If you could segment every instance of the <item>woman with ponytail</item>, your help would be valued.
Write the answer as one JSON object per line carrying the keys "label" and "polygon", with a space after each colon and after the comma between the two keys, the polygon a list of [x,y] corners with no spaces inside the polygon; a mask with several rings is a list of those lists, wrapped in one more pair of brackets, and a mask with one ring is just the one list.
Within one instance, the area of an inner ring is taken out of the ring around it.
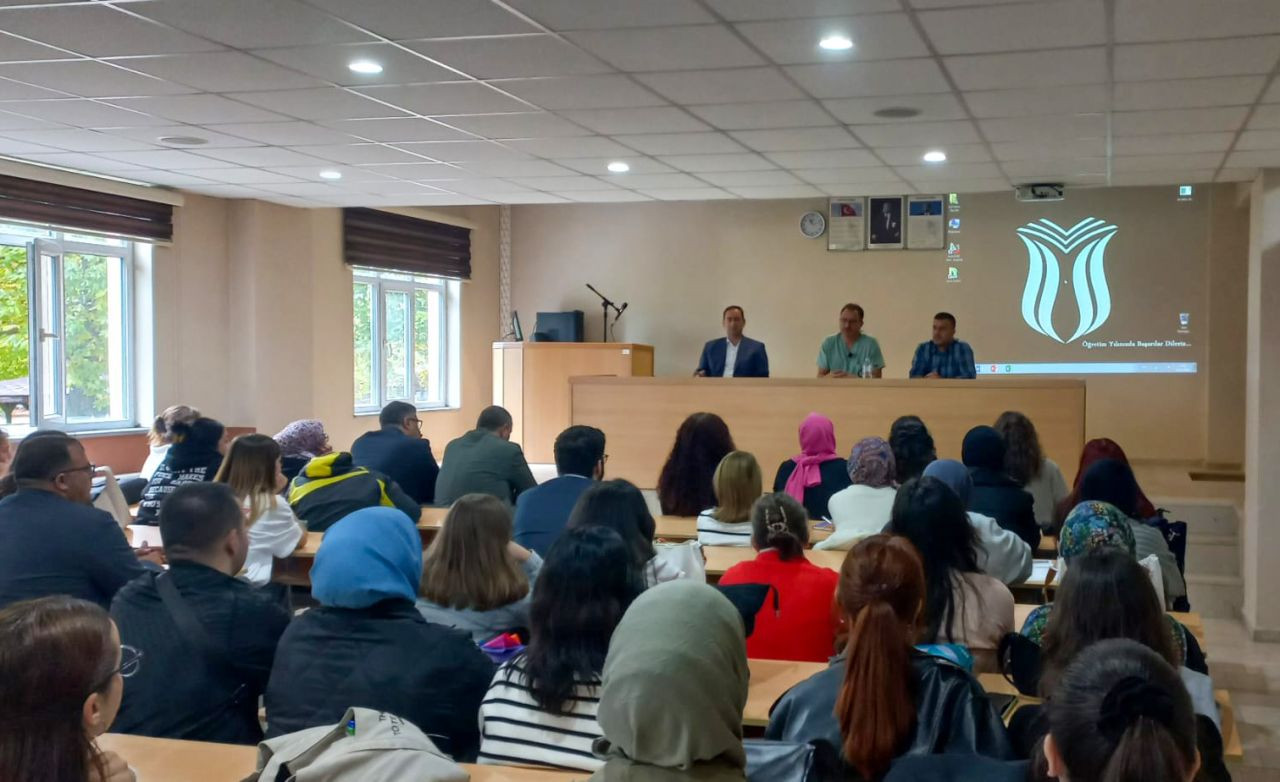
{"label": "woman with ponytail", "polygon": [[1012,756],[1004,726],[988,703],[980,685],[966,671],[948,661],[915,650],[926,593],[924,569],[916,549],[904,538],[881,534],[864,539],[851,549],[842,564],[835,600],[850,629],[844,653],[826,670],[790,689],[773,708],[766,738],[796,742],[822,740],[840,749],[848,780],[879,780],[895,758],[905,755],[955,753],[1006,759]]}

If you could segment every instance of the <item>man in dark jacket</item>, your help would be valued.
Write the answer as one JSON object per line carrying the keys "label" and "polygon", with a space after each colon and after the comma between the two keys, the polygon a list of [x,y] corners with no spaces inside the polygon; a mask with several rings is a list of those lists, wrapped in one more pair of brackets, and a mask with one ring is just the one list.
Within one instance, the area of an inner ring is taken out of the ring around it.
{"label": "man in dark jacket", "polygon": [[965,436],[962,446],[962,458],[971,475],[973,486],[968,509],[995,519],[1001,527],[1018,535],[1035,551],[1039,546],[1041,531],[1035,520],[1033,497],[1005,472],[1004,465],[1005,446],[1002,438],[994,428],[986,425],[972,428]]}
{"label": "man in dark jacket", "polygon": [[583,426],[572,426],[560,433],[553,444],[558,477],[521,493],[517,500],[514,521],[514,538],[517,543],[536,552],[545,558],[549,549],[562,532],[577,501],[593,482],[603,478],[605,464],[605,433],[595,427]]}
{"label": "man in dark jacket", "polygon": [[123,643],[145,654],[137,673],[126,680],[120,710],[112,728],[116,732],[166,738],[254,745],[263,738],[257,715],[259,696],[264,692],[279,639],[289,622],[289,613],[271,598],[234,577],[243,567],[249,547],[242,507],[227,484],[195,483],[179,486],[162,502],[158,525],[171,569],[165,574],[150,573],[129,583],[117,595],[110,609]]}
{"label": "man in dark jacket", "polygon": [[472,493],[490,494],[510,504],[522,493],[536,485],[520,445],[509,442],[514,422],[509,412],[499,406],[489,406],[481,412],[475,429],[449,443],[444,454],[444,464],[437,481],[436,502],[442,505],[449,505],[465,494]]}
{"label": "man in dark jacket", "polygon": [[385,506],[399,508],[416,524],[421,514],[421,507],[393,481],[385,475],[366,468],[353,466],[351,453],[333,452],[311,460],[291,484],[288,494],[288,500],[296,516],[305,523],[309,531],[322,532],[355,510],[368,507]]}
{"label": "man in dark jacket", "polygon": [[82,445],[67,434],[53,432],[29,437],[19,447],[5,480],[16,485],[16,492],[0,501],[0,608],[16,601],[61,594],[87,600],[107,608],[116,592],[130,580],[145,572],[112,515],[89,505],[94,466],[89,463]]}
{"label": "man in dark jacket", "polygon": [[385,406],[379,416],[380,430],[368,432],[356,439],[351,448],[351,454],[355,465],[365,467],[383,473],[397,483],[403,491],[419,504],[431,504],[434,500],[439,469],[428,440],[422,437],[421,422],[413,405],[396,400]]}

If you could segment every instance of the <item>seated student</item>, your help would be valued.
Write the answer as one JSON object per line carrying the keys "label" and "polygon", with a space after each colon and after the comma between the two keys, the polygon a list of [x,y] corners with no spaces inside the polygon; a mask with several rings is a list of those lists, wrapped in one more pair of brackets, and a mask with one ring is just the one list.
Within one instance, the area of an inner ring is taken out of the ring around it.
{"label": "seated student", "polygon": [[417,608],[428,621],[467,632],[479,644],[504,632],[528,628],[530,591],[542,567],[542,557],[512,541],[512,520],[510,507],[496,498],[486,494],[467,494],[455,501],[446,516],[439,532],[426,552]]}
{"label": "seated student", "polygon": [[633,553],[637,565],[642,569],[647,586],[688,577],[686,573],[657,555],[654,545],[656,525],[643,495],[633,484],[620,479],[596,483],[581,496],[570,517],[566,530],[590,526],[603,526],[611,528],[621,536]]}
{"label": "seated student", "polygon": [[514,422],[509,412],[498,406],[489,406],[481,412],[474,430],[450,442],[444,451],[444,463],[437,480],[435,502],[446,507],[465,494],[479,493],[492,495],[512,505],[520,494],[536,485],[522,450],[518,444],[510,442]]}
{"label": "seated student", "polygon": [[977,536],[968,521],[960,498],[944,483],[934,478],[923,477],[908,482],[899,489],[887,532],[906,537],[919,552],[927,581],[927,592],[920,623],[920,642],[927,644],[958,644],[966,646],[974,657],[976,672],[996,671],[995,653],[1003,636],[1014,630],[1014,599],[1008,588],[998,580],[981,572],[977,563]]}
{"label": "seated student", "polygon": [[[1058,506],[1054,518],[1054,531],[1059,530],[1067,515],[1081,502],[1078,491],[1084,475],[1093,464],[1104,459],[1116,459],[1128,465],[1129,461],[1122,447],[1116,441],[1106,438],[1097,438],[1089,441],[1084,445],[1071,492]],[[1157,516],[1159,512],[1139,487],[1138,498],[1133,517],[1143,522]]]}
{"label": "seated student", "polygon": [[351,454],[344,452],[334,452],[312,459],[290,485],[287,497],[294,514],[305,523],[308,531],[323,532],[337,522],[359,509],[380,506],[395,507],[416,522],[421,516],[421,507],[384,474],[353,465]]}
{"label": "seated student", "polygon": [[558,476],[524,492],[517,498],[514,520],[514,537],[517,543],[545,557],[551,546],[563,531],[574,506],[582,494],[596,481],[603,479],[606,456],[604,432],[594,427],[584,426],[571,426],[557,436],[553,447]]}
{"label": "seated student", "polygon": [[501,666],[495,675],[480,710],[481,735],[479,763],[546,766],[593,771],[604,763],[591,752],[594,740],[602,735],[596,719],[601,675],[612,634],[630,604],[645,588],[642,574],[624,540],[612,529],[596,526],[566,531],[552,546],[542,572],[533,589],[527,649],[517,658]]}
{"label": "seated student", "polygon": [[364,433],[352,443],[351,454],[355,464],[386,475],[394,481],[418,504],[430,504],[435,501],[437,478],[440,471],[428,440],[422,434],[422,422],[415,407],[408,402],[394,401],[387,404],[379,414],[380,430]]}
{"label": "seated student", "polygon": [[61,594],[87,600],[106,608],[122,585],[145,572],[115,519],[106,512],[90,506],[93,465],[89,463],[81,442],[61,432],[51,432],[26,437],[18,448],[5,482],[17,490],[0,500],[0,606],[33,598]]}
{"label": "seated student", "polygon": [[117,595],[110,609],[123,641],[146,655],[147,666],[127,683],[116,727],[117,732],[167,738],[255,745],[263,736],[257,717],[258,699],[265,689],[277,644],[290,619],[287,610],[234,577],[245,563],[249,545],[242,505],[226,485],[200,483],[180,486],[161,503],[160,530],[170,568],[166,573],[149,573],[125,586]]}
{"label": "seated student", "polygon": [[888,441],[895,457],[896,483],[900,485],[911,479],[920,477],[925,467],[937,458],[935,444],[930,432],[918,416],[908,415],[897,418],[891,426]]}
{"label": "seated student", "polygon": [[138,524],[155,524],[162,500],[179,485],[213,481],[221,464],[225,450],[226,427],[216,420],[202,417],[188,423],[176,422],[170,429],[171,446],[143,491],[136,518]]}
{"label": "seated student", "polygon": [[13,448],[11,440],[7,432],[0,428],[0,476],[4,476],[8,473],[10,464],[13,456]]}
{"label": "seated student", "polygon": [[723,419],[713,413],[694,413],[686,418],[678,429],[673,446],[661,470],[657,483],[657,493],[662,514],[686,517],[696,517],[705,509],[716,504],[712,481],[715,469],[726,455],[735,450],[733,439]]}
{"label": "seated student", "polygon": [[698,516],[696,524],[698,542],[705,545],[751,546],[752,531],[751,514],[752,505],[763,493],[763,481],[760,465],[751,453],[740,451],[733,451],[725,456],[715,470],[712,483],[717,503],[715,507],[705,510]]}
{"label": "seated student", "polygon": [[1005,444],[1004,468],[1006,473],[1032,495],[1035,520],[1042,530],[1047,532],[1052,530],[1056,507],[1070,494],[1058,464],[1045,456],[1033,424],[1024,414],[1008,410],[998,418],[994,425]]}
{"label": "seated student", "polygon": [[304,469],[306,464],[312,459],[332,452],[329,438],[321,421],[314,419],[305,419],[292,422],[272,437],[280,447],[281,457],[281,469],[287,481],[291,481]]}
{"label": "seated student", "polygon": [[802,423],[799,432],[801,452],[779,466],[773,486],[773,492],[784,491],[803,504],[809,517],[814,520],[827,518],[830,496],[851,485],[847,462],[836,453],[836,440],[833,424],[829,418],[816,413],[810,413]]}
{"label": "seated student", "polygon": [[965,436],[962,448],[962,462],[969,470],[973,485],[969,506],[970,510],[994,518],[1000,526],[1017,534],[1034,550],[1039,546],[1041,533],[1035,518],[1032,496],[1004,471],[1004,442],[992,427],[980,426],[972,428]]}
{"label": "seated student", "polygon": [[597,718],[605,738],[596,745],[607,762],[589,779],[601,782],[616,780],[713,781],[745,779],[742,719],[747,697],[749,675],[742,620],[734,605],[714,588],[702,583],[683,581],[650,589],[631,604],[614,632],[604,666]]}
{"label": "seated student", "polygon": [[975,678],[953,663],[911,648],[925,619],[921,611],[927,596],[925,570],[914,547],[904,538],[880,534],[861,540],[848,552],[841,568],[836,598],[850,628],[847,647],[829,668],[792,687],[773,707],[765,738],[797,742],[823,740],[840,750],[850,778],[879,779],[896,756],[951,752],[1005,759],[1012,757],[1005,729]]}
{"label": "seated student", "polygon": [[135,774],[116,753],[99,749],[94,740],[111,727],[121,700],[124,679],[137,674],[142,659],[136,650],[122,647],[115,626],[101,606],[62,595],[17,603],[0,611],[0,699],[10,717],[0,735],[0,779],[15,782],[55,781],[78,782],[135,782]]}
{"label": "seated student", "polygon": [[851,485],[833,494],[828,503],[828,510],[834,529],[828,538],[817,543],[813,548],[821,550],[847,550],[860,539],[880,532],[889,521],[896,492],[894,483],[895,467],[894,455],[887,441],[877,437],[869,437],[858,441],[853,448],[847,463]]}
{"label": "seated student", "polygon": [[1108,503],[1125,515],[1135,540],[1135,557],[1140,561],[1154,554],[1160,563],[1163,591],[1167,607],[1187,594],[1186,582],[1168,543],[1159,529],[1136,519],[1140,489],[1128,463],[1114,459],[1104,459],[1094,463],[1083,476],[1076,491],[1082,502],[1097,501]]}
{"label": "seated student", "polygon": [[1202,766],[1197,750],[1197,725],[1190,698],[1175,669],[1149,648],[1128,639],[1112,639],[1089,646],[1064,672],[1052,698],[1046,702],[1049,729],[1042,748],[1046,776],[1063,780],[1125,780],[1131,782],[1191,782]]}
{"label": "seated student", "polygon": [[233,439],[215,481],[229,485],[244,511],[247,523],[249,547],[242,578],[255,587],[265,586],[271,580],[274,558],[286,558],[304,545],[307,538],[306,527],[299,521],[286,501],[278,494],[288,486],[282,471],[280,448],[275,439],[261,434],[246,434]]}
{"label": "seated student", "polygon": [[155,419],[148,433],[149,453],[139,473],[140,478],[149,481],[163,462],[173,441],[173,425],[178,424],[189,424],[202,417],[198,409],[185,405],[175,405],[167,408]]}
{"label": "seated student", "polygon": [[401,716],[428,734],[439,749],[462,763],[473,761],[480,745],[476,716],[495,668],[466,634],[427,622],[414,606],[422,570],[421,540],[414,524],[402,513],[392,508],[367,508],[355,512],[328,529],[311,570],[312,596],[320,604],[293,620],[281,639],[265,696],[269,738],[312,727],[337,724],[349,707],[355,704]]}
{"label": "seated student", "polygon": [[[1012,531],[1002,528],[993,518],[968,510],[966,515],[977,536],[977,563],[980,570],[1006,584],[1012,584],[1024,581],[1031,575],[1033,564],[1033,552],[1028,544]],[[958,495],[964,507],[968,508],[972,493],[972,479],[963,464],[954,460],[938,460],[926,467],[923,475],[941,480]]]}
{"label": "seated student", "polygon": [[838,576],[835,571],[812,564],[805,558],[804,549],[808,541],[808,519],[799,503],[783,492],[759,497],[751,512],[752,544],[759,553],[755,559],[730,566],[719,581],[721,586],[740,584],[766,584],[773,587],[774,595],[767,597],[755,619],[754,632],[746,641],[750,658],[824,662],[832,656],[839,622],[832,605]]}

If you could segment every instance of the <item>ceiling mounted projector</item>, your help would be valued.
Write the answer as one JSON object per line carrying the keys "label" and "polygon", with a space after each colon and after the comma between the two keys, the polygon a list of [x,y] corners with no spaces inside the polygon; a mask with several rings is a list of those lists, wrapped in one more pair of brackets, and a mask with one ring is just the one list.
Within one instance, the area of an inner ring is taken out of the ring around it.
{"label": "ceiling mounted projector", "polygon": [[1015,200],[1023,202],[1062,201],[1065,196],[1065,185],[1061,183],[1029,183],[1015,186]]}

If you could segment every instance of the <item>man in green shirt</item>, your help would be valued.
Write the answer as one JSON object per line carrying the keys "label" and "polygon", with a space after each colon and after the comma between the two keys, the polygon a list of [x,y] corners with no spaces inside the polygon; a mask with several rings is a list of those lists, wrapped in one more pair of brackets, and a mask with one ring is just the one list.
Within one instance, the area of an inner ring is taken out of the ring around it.
{"label": "man in green shirt", "polygon": [[840,332],[823,339],[817,361],[819,377],[869,377],[880,378],[885,364],[879,344],[874,337],[862,333],[864,310],[858,304],[848,303],[840,311]]}

